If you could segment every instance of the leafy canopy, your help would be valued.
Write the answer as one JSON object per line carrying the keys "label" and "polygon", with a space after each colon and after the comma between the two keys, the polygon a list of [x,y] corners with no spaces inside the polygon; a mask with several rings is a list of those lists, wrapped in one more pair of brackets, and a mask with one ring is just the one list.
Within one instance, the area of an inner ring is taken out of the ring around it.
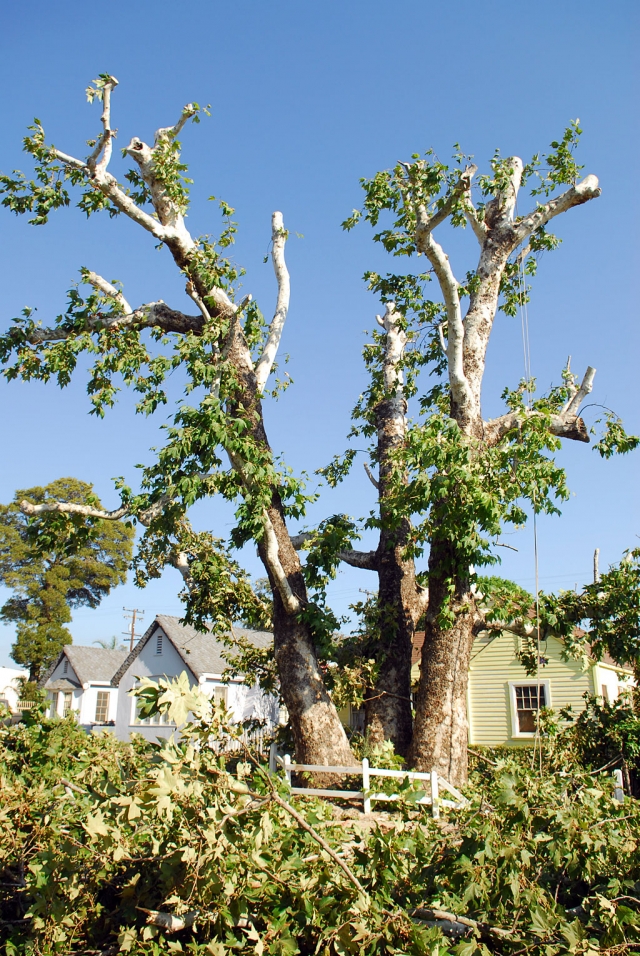
{"label": "leafy canopy", "polygon": [[0,582],[13,593],[0,610],[1,620],[16,625],[16,641],[11,649],[14,661],[30,667],[32,679],[36,679],[65,644],[73,642],[66,624],[71,621],[71,610],[80,607],[96,608],[113,587],[125,581],[132,554],[134,529],[119,522],[87,521],[80,515],[50,514],[46,522],[25,516],[19,508],[22,500],[37,504],[62,500],[100,508],[100,503],[91,485],[74,478],[61,478],[42,487],[18,490],[10,504],[0,506]]}

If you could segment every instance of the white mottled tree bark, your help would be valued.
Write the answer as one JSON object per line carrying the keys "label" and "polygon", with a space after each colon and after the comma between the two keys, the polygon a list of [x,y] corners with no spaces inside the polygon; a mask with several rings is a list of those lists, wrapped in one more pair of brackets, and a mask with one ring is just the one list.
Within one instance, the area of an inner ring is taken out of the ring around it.
{"label": "white mottled tree bark", "polygon": [[[272,219],[272,258],[278,286],[277,303],[262,354],[255,363],[242,331],[241,314],[250,297],[237,306],[220,287],[208,288],[194,266],[195,242],[187,228],[181,203],[168,189],[157,163],[197,109],[188,103],[174,126],[157,130],[152,147],[135,136],[124,150],[135,163],[150,194],[154,215],[139,207],[108,170],[115,134],[111,124],[111,94],[118,81],[112,77],[103,86],[102,132],[90,156],[84,161],[56,149],[55,156],[64,166],[83,173],[87,183],[106,197],[121,212],[168,248],[178,268],[188,275],[187,292],[200,311],[195,317],[170,308],[161,300],[132,309],[122,293],[96,273],[86,272],[86,280],[118,306],[119,314],[106,319],[99,314],[86,319],[85,332],[149,328],[168,332],[201,334],[205,323],[218,317],[232,320],[221,353],[214,353],[212,361],[224,360],[233,364],[239,385],[236,410],[241,407],[248,420],[253,422],[251,436],[267,455],[271,454],[264,426],[261,398],[276,357],[289,306],[290,282],[284,254],[286,235],[282,214],[276,211]],[[299,559],[288,532],[278,488],[273,488],[270,505],[265,509],[258,549],[274,592],[274,641],[283,697],[291,718],[298,761],[319,765],[346,765],[354,762],[344,729],[325,687],[319,668],[310,627],[300,620],[300,612],[308,602]],[[102,513],[69,504],[39,506],[39,511],[25,503],[26,514],[55,509],[113,520],[126,516],[123,509]],[[39,328],[32,334],[31,343],[35,345],[77,335],[77,330]],[[181,573],[188,587],[194,586],[189,574],[189,557],[178,545],[168,559]],[[244,464],[233,447],[228,448],[229,459],[245,487],[249,484]]]}
{"label": "white mottled tree bark", "polygon": [[[465,435],[489,446],[496,444],[526,416],[537,415],[536,411],[511,412],[489,422],[482,419],[481,394],[488,343],[498,307],[502,277],[510,258],[537,230],[559,214],[600,195],[597,178],[591,175],[525,217],[515,218],[515,208],[523,170],[521,159],[512,157],[507,187],[487,204],[481,221],[471,201],[471,183],[476,167],[465,170],[448,203],[431,218],[421,206],[416,211],[416,246],[429,259],[440,286],[447,313],[446,353],[450,391],[450,413]],[[455,563],[456,541],[433,542],[429,559],[429,599],[410,759],[419,770],[436,770],[455,785],[466,781],[468,722],[466,700],[470,654],[478,619],[475,599],[468,575],[456,576],[452,597],[444,569]],[[477,281],[471,293],[465,316],[461,314],[459,286],[448,257],[431,233],[446,218],[457,196],[463,198],[465,213],[481,248],[476,273]],[[589,442],[586,426],[578,414],[581,403],[592,387],[595,369],[589,367],[579,388],[575,388],[567,404],[547,423],[551,433],[566,438]],[[438,616],[447,601],[456,615],[454,627],[443,631]]]}

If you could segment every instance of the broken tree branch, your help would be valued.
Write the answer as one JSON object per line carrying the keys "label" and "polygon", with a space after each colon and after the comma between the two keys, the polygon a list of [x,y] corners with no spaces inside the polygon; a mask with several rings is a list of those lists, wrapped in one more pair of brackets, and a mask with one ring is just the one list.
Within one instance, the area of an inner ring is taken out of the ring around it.
{"label": "broken tree branch", "polygon": [[364,462],[364,469],[370,481],[376,490],[379,490],[380,486],[378,481],[373,474],[367,462]]}
{"label": "broken tree branch", "polygon": [[53,328],[38,328],[28,338],[29,345],[37,345],[57,341],[66,340],[86,332],[91,333],[133,327],[138,329],[158,328],[166,332],[184,333],[191,332],[198,334],[202,332],[203,320],[201,316],[190,316],[169,307],[161,300],[140,306],[137,310],[109,318],[99,315],[86,317],[84,327],[78,327],[61,325]]}
{"label": "broken tree branch", "polygon": [[272,259],[278,286],[278,294],[275,312],[271,323],[268,337],[261,356],[256,365],[256,375],[259,392],[263,390],[270,374],[275,360],[287,315],[290,298],[290,279],[285,260],[284,252],[287,234],[284,227],[282,213],[275,211],[272,217]]}
{"label": "broken tree branch", "polygon": [[542,227],[552,219],[573,207],[584,203],[601,195],[601,190],[598,183],[598,178],[594,175],[590,174],[579,183],[571,188],[561,195],[540,206],[533,212],[523,218],[515,227],[515,233],[517,237],[517,244],[523,241],[538,229]]}
{"label": "broken tree branch", "polygon": [[114,300],[120,307],[124,315],[133,313],[132,309],[122,292],[98,274],[92,271],[87,271],[84,275],[85,279],[95,288]]}

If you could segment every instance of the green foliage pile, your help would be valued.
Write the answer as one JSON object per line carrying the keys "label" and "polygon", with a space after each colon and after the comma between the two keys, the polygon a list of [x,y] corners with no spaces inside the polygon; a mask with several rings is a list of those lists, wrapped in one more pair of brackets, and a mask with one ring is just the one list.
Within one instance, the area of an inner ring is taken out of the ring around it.
{"label": "green foliage pile", "polygon": [[[50,721],[38,713],[22,725],[0,727],[0,933],[5,954],[139,953],[246,954],[416,954],[470,956],[487,953],[544,955],[634,952],[640,944],[640,803],[613,801],[611,775],[590,775],[573,766],[560,775],[552,768],[553,750],[547,747],[544,775],[508,755],[490,762],[480,760],[468,788],[469,806],[439,822],[414,804],[421,791],[407,790],[392,814],[378,814],[363,827],[327,802],[291,797],[285,785],[247,755],[223,756],[207,745],[212,737],[233,733],[220,702],[208,701],[179,681],[144,682],[140,703],[145,714],[161,709],[178,722],[192,713],[181,740],[156,745],[119,743],[109,736],[85,736],[70,719]],[[440,910],[467,920],[461,927],[437,916]],[[444,935],[462,927],[465,936]]]}

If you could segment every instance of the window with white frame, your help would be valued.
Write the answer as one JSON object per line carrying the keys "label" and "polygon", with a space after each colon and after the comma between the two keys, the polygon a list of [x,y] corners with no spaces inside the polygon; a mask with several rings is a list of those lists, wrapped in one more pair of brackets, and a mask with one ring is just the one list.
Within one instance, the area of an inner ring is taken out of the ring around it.
{"label": "window with white frame", "polygon": [[110,693],[107,691],[97,691],[96,700],[95,723],[106,723],[108,719]]}
{"label": "window with white frame", "polygon": [[213,697],[214,699],[222,702],[226,707],[228,699],[228,687],[225,685],[214,685],[213,692]]}
{"label": "window with white frame", "polygon": [[548,680],[536,682],[510,682],[511,713],[512,721],[512,733],[513,737],[532,736],[536,733],[537,714],[539,710],[550,706],[550,688]]}
{"label": "window with white frame", "polygon": [[[139,712],[141,702],[135,696],[132,701],[132,708],[131,725],[138,726],[176,726],[174,721],[170,720],[165,713],[157,713],[149,717],[144,718],[140,717]],[[157,677],[152,679],[157,680]]]}
{"label": "window with white frame", "polygon": [[63,692],[62,716],[65,717],[70,713],[72,705],[72,700],[73,696],[71,691],[67,692]]}

